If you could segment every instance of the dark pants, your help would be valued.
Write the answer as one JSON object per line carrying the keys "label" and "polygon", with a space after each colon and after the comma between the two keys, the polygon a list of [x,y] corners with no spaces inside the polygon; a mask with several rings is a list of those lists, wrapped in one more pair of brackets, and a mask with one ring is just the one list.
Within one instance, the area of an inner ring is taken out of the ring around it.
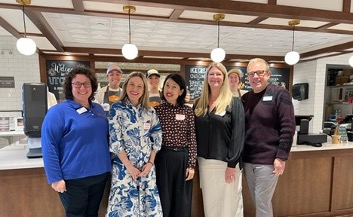
{"label": "dark pants", "polygon": [[192,180],[185,181],[186,177],[186,170],[188,159],[188,153],[187,149],[168,149],[163,147],[158,153],[155,160],[157,181],[157,185],[159,192],[164,217],[191,217],[192,189]]}
{"label": "dark pants", "polygon": [[83,178],[71,180],[65,180],[66,186],[67,191],[63,193],[59,193],[60,198],[66,212],[66,217],[97,217],[100,204],[105,189],[106,183],[110,173],[105,173],[100,175]]}

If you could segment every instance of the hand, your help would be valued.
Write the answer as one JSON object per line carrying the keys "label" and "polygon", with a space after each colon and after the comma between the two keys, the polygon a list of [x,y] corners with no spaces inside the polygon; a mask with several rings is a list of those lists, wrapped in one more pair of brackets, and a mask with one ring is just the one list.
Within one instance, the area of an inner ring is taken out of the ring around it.
{"label": "hand", "polygon": [[282,160],[278,158],[277,157],[274,161],[274,169],[273,173],[276,175],[278,175],[278,176],[283,174],[285,167],[285,161]]}
{"label": "hand", "polygon": [[139,176],[147,176],[151,169],[153,165],[151,162],[147,162],[142,168],[141,172]]}
{"label": "hand", "polygon": [[235,168],[233,168],[227,167],[225,174],[225,179],[226,183],[233,183],[231,182],[235,181]]}
{"label": "hand", "polygon": [[128,167],[127,168],[127,169],[129,173],[132,177],[132,178],[136,180],[140,175],[140,171],[135,167],[132,165]]}
{"label": "hand", "polygon": [[60,180],[60,181],[55,182],[51,184],[51,187],[56,191],[60,193],[64,193],[66,190],[66,184],[64,180]]}
{"label": "hand", "polygon": [[186,171],[186,181],[193,179],[195,172],[194,168],[187,168]]}

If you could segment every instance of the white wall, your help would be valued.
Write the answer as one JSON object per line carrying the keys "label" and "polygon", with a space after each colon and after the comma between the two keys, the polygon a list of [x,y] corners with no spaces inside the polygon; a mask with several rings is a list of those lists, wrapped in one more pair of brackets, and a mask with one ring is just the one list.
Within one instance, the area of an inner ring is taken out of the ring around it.
{"label": "white wall", "polygon": [[39,55],[36,53],[30,56],[26,56],[21,54],[17,51],[16,46],[17,38],[10,36],[0,36],[0,76],[9,76],[14,77],[15,83],[15,88],[0,88],[0,110],[22,110],[22,84],[26,82],[40,82]]}
{"label": "white wall", "polygon": [[301,63],[294,66],[293,84],[298,83],[309,83],[309,100],[298,101],[294,100],[293,102],[295,110],[295,115],[315,115],[310,124],[309,132],[313,133],[317,133],[321,131],[323,126],[324,112],[324,101],[326,81],[326,64],[344,65],[348,65],[348,58],[353,54],[346,54],[332,57],[324,58],[318,60]]}

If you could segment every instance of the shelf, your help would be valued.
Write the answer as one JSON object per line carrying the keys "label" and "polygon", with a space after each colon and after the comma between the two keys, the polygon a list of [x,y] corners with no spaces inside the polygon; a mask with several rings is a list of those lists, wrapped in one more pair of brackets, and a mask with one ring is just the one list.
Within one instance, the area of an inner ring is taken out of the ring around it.
{"label": "shelf", "polygon": [[333,88],[340,88],[349,87],[353,87],[353,83],[347,83],[349,84],[341,85],[332,86],[328,86],[326,87]]}
{"label": "shelf", "polygon": [[336,104],[349,105],[353,105],[352,103],[349,103],[345,101],[346,102],[331,102],[326,104],[332,104],[330,105]]}

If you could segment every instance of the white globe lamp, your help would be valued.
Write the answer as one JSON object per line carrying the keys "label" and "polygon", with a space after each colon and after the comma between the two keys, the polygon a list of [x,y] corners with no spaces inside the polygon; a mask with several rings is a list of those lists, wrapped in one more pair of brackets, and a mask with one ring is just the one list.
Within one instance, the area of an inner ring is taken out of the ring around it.
{"label": "white globe lamp", "polygon": [[138,55],[138,50],[136,45],[127,43],[122,47],[122,53],[125,58],[129,60],[131,60],[135,59]]}
{"label": "white globe lamp", "polygon": [[213,62],[218,62],[218,63],[223,61],[225,58],[225,54],[226,56],[224,49],[220,48],[216,48],[212,50],[211,54],[211,58]]}
{"label": "white globe lamp", "polygon": [[23,37],[23,38],[18,39],[16,45],[17,49],[21,54],[26,55],[31,55],[35,53],[36,49],[36,45],[34,41],[32,39]]}
{"label": "white globe lamp", "polygon": [[299,62],[300,57],[299,53],[295,51],[292,51],[288,52],[285,56],[285,62],[289,65],[294,65]]}
{"label": "white globe lamp", "polygon": [[352,55],[349,59],[349,64],[352,68],[353,66],[353,57]]}

